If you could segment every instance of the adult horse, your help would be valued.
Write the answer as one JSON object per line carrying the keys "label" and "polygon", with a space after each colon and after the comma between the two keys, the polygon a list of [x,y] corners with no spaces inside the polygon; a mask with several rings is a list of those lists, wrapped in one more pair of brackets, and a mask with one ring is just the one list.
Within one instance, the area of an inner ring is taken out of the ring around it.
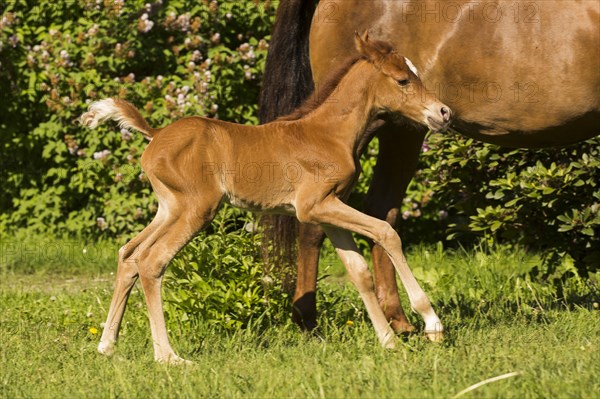
{"label": "adult horse", "polygon": [[[261,121],[266,122],[293,109],[319,84],[332,66],[356,52],[350,38],[352,32],[369,29],[372,37],[390,42],[413,62],[420,76],[455,113],[453,125],[458,132],[479,140],[504,146],[530,148],[566,145],[594,137],[600,130],[600,3],[596,0],[567,1],[553,0],[542,1],[488,0],[474,1],[322,0],[317,6],[313,0],[281,0],[272,36],[261,98]],[[380,141],[379,152],[372,182],[365,200],[365,212],[396,225],[400,206],[407,186],[413,176],[426,130],[422,128],[387,121],[374,129]],[[298,273],[293,312],[293,319],[308,330],[316,326],[315,292],[319,251],[325,235],[316,226],[299,225]],[[392,264],[381,248],[374,245],[372,255],[377,297],[392,328],[398,332],[411,331],[414,327],[407,321],[400,303]],[[283,247],[290,248],[294,227],[277,220],[273,231]]]}

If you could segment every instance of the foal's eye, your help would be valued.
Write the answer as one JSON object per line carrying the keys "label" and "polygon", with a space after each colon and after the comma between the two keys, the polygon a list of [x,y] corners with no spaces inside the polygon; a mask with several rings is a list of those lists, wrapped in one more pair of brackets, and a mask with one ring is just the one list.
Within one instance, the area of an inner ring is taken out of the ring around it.
{"label": "foal's eye", "polygon": [[401,86],[406,86],[410,83],[409,79],[400,79],[402,80],[398,80],[397,83]]}

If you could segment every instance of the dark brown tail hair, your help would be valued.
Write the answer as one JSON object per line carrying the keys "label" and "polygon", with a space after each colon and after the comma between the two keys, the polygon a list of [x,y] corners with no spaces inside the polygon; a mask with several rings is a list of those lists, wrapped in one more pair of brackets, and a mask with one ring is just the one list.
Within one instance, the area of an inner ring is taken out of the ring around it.
{"label": "dark brown tail hair", "polygon": [[[312,92],[314,88],[310,66],[308,41],[311,23],[316,7],[316,0],[282,0],[278,9],[270,43],[260,98],[259,118],[261,123],[266,123],[288,114],[298,107]],[[263,258],[275,272],[284,278],[284,285],[288,292],[292,290],[293,273],[296,255],[296,244],[298,232],[298,226],[295,218],[286,216],[264,216],[261,221],[265,232],[263,236]]]}

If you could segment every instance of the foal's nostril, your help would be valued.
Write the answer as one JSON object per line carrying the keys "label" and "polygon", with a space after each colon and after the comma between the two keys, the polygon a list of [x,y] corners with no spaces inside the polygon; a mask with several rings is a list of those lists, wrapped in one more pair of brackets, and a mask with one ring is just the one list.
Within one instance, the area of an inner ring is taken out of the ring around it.
{"label": "foal's nostril", "polygon": [[442,118],[445,122],[448,122],[450,119],[450,110],[447,108],[446,107],[442,107],[440,111]]}

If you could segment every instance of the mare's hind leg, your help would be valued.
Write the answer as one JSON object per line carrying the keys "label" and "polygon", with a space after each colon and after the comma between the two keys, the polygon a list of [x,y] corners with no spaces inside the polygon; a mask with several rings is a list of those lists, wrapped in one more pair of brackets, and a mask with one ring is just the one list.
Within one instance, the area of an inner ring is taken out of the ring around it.
{"label": "mare's hind leg", "polygon": [[320,248],[324,240],[325,234],[318,225],[300,224],[299,229],[299,243],[297,263],[297,278],[295,294],[293,299],[292,320],[302,328],[311,331],[317,326],[316,297],[316,289]]}
{"label": "mare's hind leg", "polygon": [[[366,197],[364,207],[367,214],[386,221],[392,226],[397,227],[400,206],[407,187],[414,175],[424,136],[426,132],[412,127],[401,127],[391,124],[387,124],[378,131],[377,135],[379,139],[379,151],[372,182]],[[383,310],[393,329],[400,333],[413,331],[414,328],[407,319],[400,302],[393,263],[380,245],[374,244],[372,248],[372,258],[375,281],[376,295]],[[400,135],[399,129],[404,130]]]}

